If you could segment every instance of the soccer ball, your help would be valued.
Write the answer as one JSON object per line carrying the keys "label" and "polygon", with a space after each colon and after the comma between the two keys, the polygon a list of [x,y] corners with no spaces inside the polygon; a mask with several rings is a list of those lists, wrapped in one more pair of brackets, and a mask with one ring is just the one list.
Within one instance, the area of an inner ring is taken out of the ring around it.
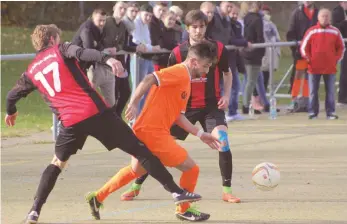
{"label": "soccer ball", "polygon": [[275,165],[271,163],[266,162],[259,164],[253,169],[252,174],[252,180],[254,185],[259,189],[263,191],[268,191],[272,190],[277,187],[280,181],[280,172],[276,165]]}

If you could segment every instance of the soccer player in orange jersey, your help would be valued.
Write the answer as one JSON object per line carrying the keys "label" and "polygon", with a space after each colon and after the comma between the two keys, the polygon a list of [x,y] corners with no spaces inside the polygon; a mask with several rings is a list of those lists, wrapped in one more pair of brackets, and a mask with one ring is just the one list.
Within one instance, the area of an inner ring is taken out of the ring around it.
{"label": "soccer player in orange jersey", "polygon": [[[199,173],[199,168],[188,154],[184,148],[177,144],[174,138],[170,133],[170,129],[173,124],[177,124],[187,132],[197,136],[205,143],[209,145],[212,149],[218,149],[220,146],[220,142],[210,134],[194,126],[184,115],[188,100],[190,96],[191,79],[198,78],[207,73],[215,59],[216,52],[211,44],[207,42],[202,42],[189,48],[187,57],[185,61],[181,63],[146,76],[137,88],[134,95],[131,99],[126,112],[126,118],[130,120],[134,119],[138,111],[138,105],[142,96],[150,89],[145,105],[140,115],[136,121],[133,127],[135,134],[165,166],[174,167],[182,171],[182,175],[180,181],[180,186],[189,192],[193,192],[196,185]],[[96,201],[101,204],[107,196],[146,172],[139,162],[133,157],[131,161],[131,165],[122,169],[101,188],[97,191],[88,194],[86,198],[89,203],[94,217],[100,217],[99,211],[93,208],[91,201]],[[183,220],[194,221],[200,221],[207,220],[211,215],[200,212],[190,206],[189,202],[185,202],[178,205],[176,209],[176,217]]]}

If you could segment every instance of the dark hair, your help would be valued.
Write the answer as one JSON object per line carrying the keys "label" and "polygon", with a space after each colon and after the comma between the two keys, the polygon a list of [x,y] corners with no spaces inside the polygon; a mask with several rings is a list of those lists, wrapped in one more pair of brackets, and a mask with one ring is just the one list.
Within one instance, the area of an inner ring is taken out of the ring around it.
{"label": "dark hair", "polygon": [[211,60],[212,63],[215,63],[217,59],[216,49],[214,45],[211,42],[207,41],[203,41],[194,45],[193,45],[189,48],[187,58],[193,57],[197,57],[201,59],[206,59]]}
{"label": "dark hair", "polygon": [[148,4],[143,4],[145,5],[141,5],[140,10],[141,11],[150,12],[148,13],[153,13],[153,7],[152,6]]}
{"label": "dark hair", "polygon": [[99,14],[103,16],[106,16],[107,14],[105,10],[101,8],[97,8],[96,10],[95,8],[92,14],[94,14],[92,15]]}
{"label": "dark hair", "polygon": [[185,22],[186,26],[189,26],[198,21],[200,21],[204,23],[206,26],[208,23],[208,19],[204,13],[202,11],[198,10],[192,10],[188,12],[185,18]]}

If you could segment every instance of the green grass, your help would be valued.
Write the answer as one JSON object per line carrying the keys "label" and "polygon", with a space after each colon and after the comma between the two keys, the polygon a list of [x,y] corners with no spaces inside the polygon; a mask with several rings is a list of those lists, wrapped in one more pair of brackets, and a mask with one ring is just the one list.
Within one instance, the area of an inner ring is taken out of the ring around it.
{"label": "green grass", "polygon": [[[17,103],[17,107],[19,114],[15,126],[10,128],[6,127],[5,123],[1,121],[1,135],[4,137],[25,136],[33,132],[37,132],[47,130],[52,126],[52,114],[48,106],[44,102],[36,90],[26,98],[22,99]],[[33,53],[35,52],[32,46],[30,36],[32,29],[13,27],[1,27],[1,54],[6,54]],[[25,60],[23,61],[1,61],[1,119],[3,119],[6,114],[6,97],[9,90],[15,85],[16,81],[25,70],[31,60]],[[73,34],[73,32],[63,32],[62,41],[71,41]]]}

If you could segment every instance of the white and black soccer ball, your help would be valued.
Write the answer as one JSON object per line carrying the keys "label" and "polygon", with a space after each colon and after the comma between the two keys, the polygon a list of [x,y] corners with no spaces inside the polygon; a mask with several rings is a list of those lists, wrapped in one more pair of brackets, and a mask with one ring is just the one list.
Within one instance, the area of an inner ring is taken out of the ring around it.
{"label": "white and black soccer ball", "polygon": [[252,174],[252,179],[253,183],[256,187],[257,188],[263,191],[270,191],[277,187],[280,181],[280,172],[277,166],[273,164],[268,162],[264,162],[264,163],[259,164],[253,169]]}

